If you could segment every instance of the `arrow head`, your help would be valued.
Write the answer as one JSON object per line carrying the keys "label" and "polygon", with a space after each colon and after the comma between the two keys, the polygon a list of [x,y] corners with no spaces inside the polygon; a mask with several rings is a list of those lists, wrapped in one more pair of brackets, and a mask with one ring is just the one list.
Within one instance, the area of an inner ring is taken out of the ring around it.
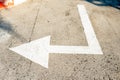
{"label": "arrow head", "polygon": [[48,68],[48,64],[49,54],[48,47],[49,49],[50,40],[50,36],[46,36],[48,37],[44,37],[40,39],[32,41],[29,43],[24,44],[13,48],[11,48],[9,49],[29,59],[32,61],[41,65],[44,67]]}

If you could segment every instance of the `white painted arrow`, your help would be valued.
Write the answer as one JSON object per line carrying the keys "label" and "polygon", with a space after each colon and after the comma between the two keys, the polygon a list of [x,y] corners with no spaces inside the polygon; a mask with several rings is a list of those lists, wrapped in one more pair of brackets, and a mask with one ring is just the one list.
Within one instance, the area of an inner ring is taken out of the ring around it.
{"label": "white painted arrow", "polygon": [[92,26],[86,11],[85,7],[82,5],[78,5],[78,10],[80,14],[81,19],[84,29],[84,33],[85,31],[86,38],[88,42],[88,46],[62,46],[50,45],[50,36],[45,37],[34,41],[32,41],[29,43],[24,44],[20,46],[14,48],[10,48],[10,50],[11,50],[31,60],[34,62],[39,64],[47,68],[48,68],[48,65],[49,53],[58,53],[71,54],[69,53],[76,54],[103,54],[103,53],[100,46],[95,34],[95,33]]}

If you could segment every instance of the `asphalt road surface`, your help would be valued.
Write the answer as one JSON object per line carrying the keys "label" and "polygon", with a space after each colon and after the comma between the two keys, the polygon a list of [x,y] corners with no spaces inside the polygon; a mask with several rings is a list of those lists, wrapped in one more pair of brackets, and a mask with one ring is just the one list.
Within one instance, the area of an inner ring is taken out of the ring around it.
{"label": "asphalt road surface", "polygon": [[[24,3],[9,9],[1,10],[0,13],[0,80],[120,80],[120,10],[114,7],[110,6],[98,6],[84,0],[28,0],[28,1]],[[50,44],[53,45],[79,46],[84,46],[88,45],[85,35],[83,26],[81,21],[79,15],[77,7],[78,3],[85,6],[92,24],[98,40],[104,54],[102,55],[73,54],[57,54],[51,53],[49,56],[49,67],[48,69],[36,63],[35,63],[28,59],[16,53],[9,50],[9,48],[18,46],[29,42],[46,36],[51,35],[51,39]]]}

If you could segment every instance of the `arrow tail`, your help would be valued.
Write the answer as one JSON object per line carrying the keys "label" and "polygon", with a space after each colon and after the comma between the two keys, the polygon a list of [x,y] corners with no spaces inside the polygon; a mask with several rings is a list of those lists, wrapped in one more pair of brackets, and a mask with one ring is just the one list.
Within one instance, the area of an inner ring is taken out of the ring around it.
{"label": "arrow tail", "polygon": [[49,48],[49,52],[52,53],[58,53],[71,54],[69,53],[76,54],[90,54],[90,50],[89,47],[85,46],[50,46]]}
{"label": "arrow tail", "polygon": [[96,36],[92,25],[88,15],[85,7],[83,6],[85,5],[78,5],[78,9],[79,13],[82,23],[82,24],[84,28],[84,30],[88,44],[88,45],[90,48],[91,52],[96,52],[102,54],[103,54],[102,50]]}

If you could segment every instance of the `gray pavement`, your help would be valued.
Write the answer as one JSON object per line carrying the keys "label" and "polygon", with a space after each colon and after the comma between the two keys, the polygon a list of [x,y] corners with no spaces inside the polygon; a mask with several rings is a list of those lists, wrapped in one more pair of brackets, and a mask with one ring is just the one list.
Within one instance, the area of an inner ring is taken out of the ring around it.
{"label": "gray pavement", "polygon": [[[120,25],[120,10],[112,7],[98,6],[92,4],[83,0],[28,0],[28,1],[22,4],[12,8],[0,11],[0,80],[120,80]],[[17,46],[46,36],[51,35],[51,43],[49,44],[56,45],[64,45],[75,46],[88,45],[87,43],[82,24],[80,20],[77,8],[77,4],[80,4],[85,5],[86,8],[94,29],[97,37],[102,49],[104,54],[102,55],[80,55],[56,54],[52,53],[49,57],[49,68],[47,69],[38,64],[35,63],[21,56],[16,53],[9,50],[9,48]]]}

